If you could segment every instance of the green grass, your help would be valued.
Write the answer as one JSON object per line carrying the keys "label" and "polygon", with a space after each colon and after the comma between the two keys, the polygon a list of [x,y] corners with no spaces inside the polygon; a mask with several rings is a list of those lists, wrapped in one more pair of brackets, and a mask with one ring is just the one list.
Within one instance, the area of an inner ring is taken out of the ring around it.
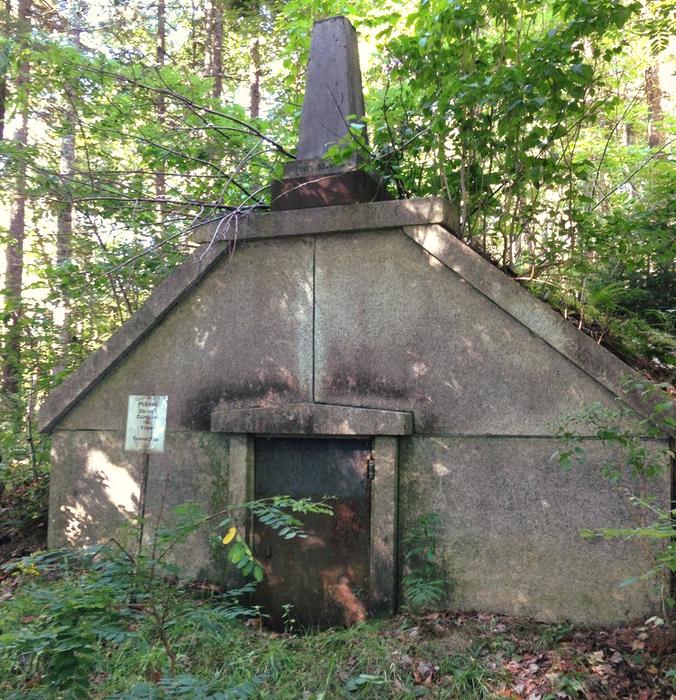
{"label": "green grass", "polygon": [[[402,657],[437,659],[439,652],[438,645],[426,640],[407,641],[398,631],[396,621],[364,623],[345,630],[324,631],[295,636],[277,635],[249,629],[233,622],[218,633],[186,628],[176,630],[176,648],[183,673],[208,683],[210,692],[250,686],[253,697],[266,698],[411,698],[431,696],[431,690],[416,684],[413,665],[402,661]],[[94,698],[104,698],[115,692],[123,692],[133,686],[134,681],[143,682],[166,671],[160,647],[150,645],[141,653],[135,644],[112,652],[110,673],[90,696]],[[434,684],[434,698],[489,698],[488,684],[495,675],[468,657],[449,657],[444,663],[445,682]]]}
{"label": "green grass", "polygon": [[[498,677],[470,655],[457,655],[469,645],[464,635],[454,644],[449,634],[443,640],[423,633],[414,619],[404,617],[356,625],[352,628],[295,634],[277,634],[264,631],[257,622],[224,621],[218,610],[204,604],[197,619],[179,618],[166,626],[177,661],[177,673],[171,679],[167,655],[150,620],[143,615],[127,616],[111,625],[105,616],[119,602],[110,597],[108,590],[102,604],[92,602],[91,579],[81,575],[42,582],[37,576],[20,586],[0,610],[0,698],[176,698],[306,698],[314,700],[333,698],[489,698],[489,684]],[[83,670],[72,670],[78,657],[85,661]]]}
{"label": "green grass", "polygon": [[[166,649],[151,618],[145,613],[142,595],[130,601],[90,572],[69,572],[52,577],[27,568],[15,578],[9,577],[0,587],[5,599],[0,607],[0,699],[59,700],[118,698],[224,700],[244,698],[306,700],[443,698],[465,700],[505,697],[519,698],[520,688],[536,689],[543,699],[592,697],[599,677],[594,671],[594,653],[603,648],[607,667],[610,647],[629,655],[632,641],[621,629],[612,644],[603,633],[576,629],[568,625],[546,625],[487,614],[404,615],[342,629],[280,635],[263,630],[256,619],[247,622],[225,619],[217,599],[204,599],[205,592],[172,589],[176,604],[198,613],[181,614],[164,626],[176,659],[176,673],[172,676]],[[644,656],[642,678],[636,666],[622,677],[622,665],[613,667],[613,683],[625,683],[620,698],[650,687],[666,691],[670,682],[668,674],[656,675],[649,669],[660,666],[659,658]]]}

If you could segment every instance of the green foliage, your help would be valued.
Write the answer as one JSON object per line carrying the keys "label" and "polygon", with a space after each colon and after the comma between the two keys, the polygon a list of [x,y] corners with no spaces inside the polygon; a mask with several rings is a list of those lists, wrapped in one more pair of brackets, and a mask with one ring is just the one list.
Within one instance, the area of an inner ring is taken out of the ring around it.
{"label": "green foliage", "polygon": [[[3,325],[0,340],[3,362],[19,364],[21,385],[17,396],[4,397],[0,406],[0,460],[10,468],[29,462],[37,473],[46,459],[46,447],[34,432],[35,412],[45,394],[118,328],[187,254],[190,226],[197,221],[268,206],[270,182],[291,156],[296,137],[312,21],[344,13],[359,30],[368,114],[368,144],[360,120],[351,120],[353,140],[333,149],[338,160],[357,150],[398,196],[445,195],[459,207],[462,238],[490,256],[594,337],[660,378],[669,379],[674,367],[674,165],[667,137],[657,148],[646,143],[645,70],[670,58],[662,52],[673,21],[673,3],[620,1],[502,2],[424,0],[418,3],[327,0],[286,2],[220,4],[225,31],[221,95],[215,98],[210,28],[199,5],[168,5],[167,61],[156,66],[157,8],[128,4],[99,8],[95,16],[66,2],[58,22],[35,15],[30,33],[12,17],[0,42],[0,73],[9,80],[5,137],[0,143],[3,200],[10,204],[19,193],[17,178],[25,171],[26,217],[23,292],[19,300],[3,289]],[[258,44],[262,114],[250,119],[246,106],[253,66],[252,41]],[[72,207],[72,230],[67,250],[56,260],[56,220]],[[16,118],[27,105],[30,117],[29,144],[23,148],[12,137]],[[75,158],[70,172],[63,171],[62,147],[65,136],[74,137]],[[667,103],[660,128],[666,136],[674,127]],[[26,59],[30,67],[30,81],[16,83]],[[9,243],[5,222],[0,222],[0,247]],[[19,334],[18,356],[9,340],[13,332]],[[79,30],[80,46],[69,29]]]}
{"label": "green foliage", "polygon": [[49,478],[47,474],[41,473],[36,477],[29,473],[22,479],[15,473],[10,475],[5,475],[6,481],[0,475],[0,483],[6,490],[0,494],[0,532],[3,536],[11,538],[21,533],[28,532],[37,527],[45,528],[47,523],[47,502],[49,486]]}
{"label": "green foliage", "polygon": [[452,680],[452,688],[458,697],[479,698],[490,698],[492,694],[487,683],[494,678],[494,674],[489,670],[477,659],[471,656],[452,656],[445,659],[440,667],[440,673],[450,673]]}
{"label": "green foliage", "polygon": [[[517,214],[519,227],[525,226],[543,210],[533,196],[545,185],[575,188],[578,181],[561,167],[561,150],[567,147],[572,131],[581,120],[590,119],[600,98],[590,98],[596,78],[592,61],[584,54],[584,41],[593,41],[595,60],[608,62],[621,48],[621,44],[604,45],[599,39],[621,27],[638,8],[637,2],[626,6],[618,2],[597,3],[593,12],[578,2],[549,4],[535,3],[470,2],[460,5],[426,0],[408,20],[414,32],[391,38],[388,46],[398,61],[392,68],[393,78],[406,88],[414,103],[407,105],[409,114],[416,114],[417,147],[407,157],[422,153],[436,156],[436,165],[420,184],[429,192],[449,191],[452,200],[462,202],[464,235],[509,236],[507,216]],[[497,210],[507,204],[509,210],[501,216]],[[498,215],[490,229],[488,216]]]}
{"label": "green foliage", "polygon": [[656,507],[651,499],[639,497],[629,494],[628,498],[631,504],[640,511],[641,516],[648,515],[652,522],[646,525],[632,528],[600,528],[593,530],[583,530],[581,534],[586,538],[592,539],[596,538],[600,539],[645,540],[656,544],[655,564],[651,569],[623,582],[623,586],[630,585],[639,581],[663,575],[676,573],[676,537],[674,531],[674,523],[676,516],[676,509],[666,510]]}
{"label": "green foliage", "polygon": [[[196,531],[234,508],[207,516],[195,504],[184,504],[177,509],[174,523],[156,532],[151,543],[133,554],[115,539],[106,545],[80,550],[59,550],[23,558],[3,566],[3,570],[23,581],[28,580],[0,615],[0,669],[15,674],[18,688],[30,685],[33,679],[40,678],[44,687],[56,691],[67,691],[69,697],[89,697],[92,675],[102,647],[119,648],[131,645],[140,650],[157,640],[164,650],[168,671],[152,691],[151,697],[243,698],[252,695],[255,683],[252,679],[238,687],[212,693],[211,686],[188,674],[178,673],[181,663],[175,641],[189,629],[202,629],[217,634],[235,619],[258,616],[258,610],[240,604],[240,599],[255,589],[252,584],[222,592],[193,590],[188,582],[179,583],[179,569],[168,556],[175,546],[185,542]],[[303,537],[302,523],[290,513],[332,513],[325,504],[284,497],[249,502],[242,507],[283,537]],[[264,572],[242,537],[226,537],[221,540],[229,546],[229,559],[238,566],[243,576],[259,582]],[[125,697],[146,697],[147,684],[138,684]],[[131,541],[137,541],[140,520],[131,530]],[[220,522],[219,529],[231,523],[229,517]]]}
{"label": "green foliage", "polygon": [[[88,697],[89,675],[95,666],[95,650],[98,642],[120,645],[133,636],[129,629],[136,614],[128,607],[126,587],[110,585],[95,573],[79,576],[68,575],[58,587],[37,583],[25,587],[7,608],[3,617],[0,638],[3,664],[7,664],[10,658],[14,659],[12,670],[16,673],[17,687],[39,674],[44,677],[46,687],[55,690],[67,690],[71,697]],[[63,572],[63,563],[71,557],[67,552],[63,561],[58,561],[59,553],[52,553],[24,559],[6,568],[18,575],[44,577],[58,563]]]}
{"label": "green foliage", "polygon": [[[605,649],[609,642],[632,664],[620,663],[608,677],[607,693],[625,697],[627,689],[666,692],[671,688],[667,646],[661,658],[650,652],[632,652],[632,642],[644,643],[647,648],[656,648],[663,636],[649,625],[602,631],[540,624],[506,617],[453,613],[435,616],[435,621],[417,615],[295,636],[261,632],[237,622],[224,622],[215,616],[213,625],[197,624],[185,617],[178,620],[170,635],[182,668],[173,676],[166,672],[166,655],[148,619],[140,613],[131,623],[127,642],[98,640],[94,645],[94,662],[88,691],[91,698],[186,698],[257,698],[331,700],[431,697],[470,700],[498,696],[506,688],[535,683],[544,698],[553,698],[563,689],[571,690],[574,679],[588,696],[598,687],[598,667],[589,650]],[[14,655],[0,653],[0,695],[4,698],[56,699],[71,700],[69,690],[49,689],[41,676],[34,674],[26,685],[16,672]],[[77,582],[54,572],[28,578],[58,591],[59,587]],[[0,626],[14,615],[13,600],[5,600],[0,611]],[[30,617],[41,614],[39,607],[25,606],[21,612]],[[201,599],[186,589],[185,593],[197,606]],[[211,605],[200,605],[206,617],[211,615]],[[16,595],[31,583],[21,583]],[[542,657],[551,662],[543,668]]]}
{"label": "green foliage", "polygon": [[646,441],[646,436],[663,437],[662,427],[673,429],[674,402],[662,389],[667,387],[640,380],[625,385],[624,392],[636,396],[645,406],[645,417],[641,417],[624,403],[622,396],[617,399],[617,408],[611,409],[599,403],[585,404],[577,415],[565,417],[557,428],[556,437],[562,441],[563,447],[558,453],[559,462],[562,468],[569,470],[576,462],[586,464],[587,459],[584,447],[587,434],[592,434],[604,447],[608,448],[609,456],[602,466],[604,476],[616,484],[625,474],[628,466],[634,477],[652,478],[664,472],[673,456],[669,449]]}
{"label": "green foliage", "polygon": [[401,196],[444,193],[460,210],[460,235],[524,281],[535,292],[630,361],[637,358],[663,376],[674,370],[673,305],[676,251],[673,234],[673,191],[675,179],[674,162],[646,144],[626,145],[623,128],[645,129],[646,114],[634,128],[638,97],[634,85],[644,77],[639,67],[648,68],[646,54],[637,57],[625,41],[628,32],[650,35],[653,30],[639,3],[605,2],[591,6],[576,0],[566,3],[424,2],[404,20],[396,19],[381,34],[387,54],[386,81],[372,97],[373,159]]}
{"label": "green foliage", "polygon": [[[367,167],[382,174],[391,191],[402,197],[443,194],[459,207],[462,239],[486,253],[582,329],[652,375],[669,380],[674,367],[674,164],[667,136],[657,147],[647,144],[646,125],[652,117],[645,99],[645,70],[669,58],[663,53],[673,24],[673,3],[569,0],[563,2],[422,0],[418,3],[319,0],[224,4],[223,93],[214,97],[215,78],[204,5],[169,4],[168,61],[156,66],[157,20],[154,6],[115,2],[82,19],[81,45],[76,45],[63,16],[35,13],[31,32],[13,21],[0,39],[0,74],[9,80],[5,137],[0,143],[1,198],[9,205],[23,190],[16,185],[24,169],[27,212],[23,288],[20,300],[3,290],[0,342],[3,362],[20,366],[19,394],[0,397],[0,484],[4,487],[2,525],[8,530],[44,521],[48,445],[35,432],[35,413],[44,395],[118,328],[187,254],[190,225],[200,220],[267,207],[270,179],[278,176],[295,143],[312,20],[344,13],[360,32],[370,143],[355,119],[352,142],[334,149],[335,158],[346,158],[358,147]],[[177,530],[158,532],[154,551],[116,563],[120,556],[96,556],[111,578],[167,582],[166,601],[180,611],[170,627],[211,619],[206,605],[198,610],[170,583],[177,573],[168,560]],[[622,449],[633,472],[645,478],[658,471],[661,458],[627,430],[628,413],[588,407],[583,418],[606,445]],[[411,556],[410,605],[428,606],[440,598],[443,579],[431,570],[421,577],[435,542]],[[253,40],[260,44],[262,111],[257,119],[249,118],[243,95],[249,95]],[[256,580],[263,572],[237,531],[226,549],[230,562]],[[167,675],[161,694],[208,694],[213,686],[186,672],[179,683]],[[283,538],[300,536],[296,519],[279,503],[269,503],[269,522]],[[72,205],[73,229],[66,257],[56,262],[56,221]],[[560,456],[570,466],[585,453],[573,423],[560,433],[569,443]],[[11,138],[16,119],[25,107],[30,111],[29,144],[24,149]],[[183,538],[195,531],[200,517],[188,507],[176,522]],[[71,173],[62,164],[63,136],[75,136],[75,159]],[[606,475],[617,482],[625,463],[607,463]],[[666,105],[660,130],[667,135],[675,125]],[[143,622],[156,638],[163,626],[146,614]],[[233,523],[225,519],[215,546],[220,546]],[[30,65],[30,81],[16,81],[26,60]],[[51,647],[45,647],[38,668],[49,668]],[[0,247],[10,242],[5,222],[0,222]],[[347,677],[369,676],[368,668],[358,668]],[[15,350],[8,341],[15,331],[22,341]],[[366,682],[359,693],[379,692]],[[91,644],[101,645],[95,626]],[[95,621],[95,606],[83,613]]]}
{"label": "green foliage", "polygon": [[[285,496],[278,496],[246,503],[243,507],[250,511],[259,522],[273,530],[281,537],[288,540],[298,537],[305,538],[306,536],[302,529],[302,522],[290,513],[306,514],[311,513],[329,515],[333,512],[330,506],[323,503],[314,502],[310,499],[295,499]],[[263,577],[263,567],[255,558],[249,545],[231,525],[232,519],[228,516],[217,525],[219,529],[231,526],[229,531],[221,541],[229,546],[228,557],[229,561],[236,565],[245,577],[252,575],[256,581],[261,581]]]}
{"label": "green foliage", "polygon": [[[48,452],[46,442],[35,435],[32,419],[19,397],[0,396],[0,537],[11,542],[36,535],[38,540],[44,538],[47,522],[47,505],[49,482],[47,463]],[[41,530],[42,537],[38,534]]]}
{"label": "green foliage", "polygon": [[406,605],[413,610],[425,610],[442,602],[448,593],[449,583],[444,576],[443,566],[439,559],[438,546],[440,519],[438,513],[430,513],[420,517],[407,528],[403,535],[405,575],[401,578]]}
{"label": "green foliage", "polygon": [[674,455],[670,449],[648,442],[645,436],[664,437],[661,428],[668,427],[673,429],[674,401],[656,385],[641,381],[626,384],[625,391],[643,400],[646,408],[646,417],[642,419],[619,400],[618,410],[611,410],[599,404],[586,405],[577,415],[566,418],[557,433],[564,446],[558,453],[560,466],[567,470],[578,464],[588,464],[585,447],[589,439],[583,437],[588,430],[612,453],[602,467],[603,475],[623,493],[636,511],[637,527],[611,527],[583,530],[581,534],[586,538],[641,540],[654,543],[655,563],[653,567],[625,581],[624,586],[640,580],[676,572],[676,540],[673,527],[676,511],[656,506],[654,498],[633,493],[621,483],[629,476],[633,477],[632,489],[644,487],[671,467]]}
{"label": "green foliage", "polygon": [[343,688],[348,692],[353,693],[370,686],[384,685],[385,681],[382,677],[371,674],[367,674],[361,673],[361,674],[348,678]]}
{"label": "green foliage", "polygon": [[296,631],[296,627],[297,621],[294,616],[294,606],[290,603],[286,603],[282,605],[282,619],[283,629],[285,633],[292,634]]}
{"label": "green foliage", "polygon": [[215,689],[219,684],[202,680],[190,674],[182,674],[175,677],[162,677],[156,684],[145,682],[137,683],[128,691],[111,695],[110,700],[165,700],[177,698],[182,698],[186,700],[245,700],[256,695],[257,684],[255,680],[242,683],[223,691]]}

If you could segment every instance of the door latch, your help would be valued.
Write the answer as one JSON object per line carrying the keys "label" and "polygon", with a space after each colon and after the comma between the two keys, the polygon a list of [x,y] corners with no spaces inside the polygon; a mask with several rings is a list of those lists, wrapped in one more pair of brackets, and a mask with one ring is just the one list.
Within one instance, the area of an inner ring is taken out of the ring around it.
{"label": "door latch", "polygon": [[367,476],[368,480],[372,481],[375,477],[375,461],[372,454],[370,454],[367,460]]}

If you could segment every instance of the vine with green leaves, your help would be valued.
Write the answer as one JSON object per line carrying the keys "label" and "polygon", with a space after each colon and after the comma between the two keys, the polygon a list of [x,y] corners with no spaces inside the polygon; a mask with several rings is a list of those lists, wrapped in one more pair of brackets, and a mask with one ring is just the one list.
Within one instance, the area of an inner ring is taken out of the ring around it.
{"label": "vine with green leaves", "polygon": [[[665,504],[665,498],[648,494],[655,491],[655,481],[671,475],[675,456],[667,437],[676,431],[676,403],[663,392],[661,387],[645,381],[630,380],[625,384],[624,392],[640,398],[645,409],[644,415],[640,416],[619,399],[614,410],[599,404],[586,405],[578,414],[566,418],[558,428],[557,435],[562,444],[557,456],[562,469],[588,466],[587,452],[590,439],[601,444],[607,450],[608,458],[599,465],[604,477],[621,493],[633,512],[635,526],[610,526],[593,529],[586,528],[581,531],[581,536],[588,539],[615,539],[643,542],[649,546],[653,565],[644,571],[638,571],[623,582],[622,587],[653,578],[660,585],[665,608],[673,608],[674,602],[670,585],[671,576],[676,573],[676,539],[674,528],[676,513],[673,502]],[[663,492],[668,499],[670,491],[667,487]]]}

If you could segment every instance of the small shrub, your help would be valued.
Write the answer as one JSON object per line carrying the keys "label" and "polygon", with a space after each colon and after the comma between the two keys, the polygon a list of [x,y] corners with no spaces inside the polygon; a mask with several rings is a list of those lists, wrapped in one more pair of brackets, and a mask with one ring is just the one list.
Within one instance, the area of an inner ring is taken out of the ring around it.
{"label": "small shrub", "polygon": [[479,660],[471,656],[453,656],[443,660],[438,673],[449,676],[450,686],[458,698],[488,698],[493,695],[490,689],[490,685],[495,679],[495,673],[486,668]]}
{"label": "small shrub", "polygon": [[[672,450],[644,443],[645,436],[664,437],[661,428],[674,428],[674,402],[663,390],[664,386],[641,381],[625,384],[624,390],[639,396],[645,401],[647,417],[641,419],[630,409],[621,404],[615,411],[598,404],[586,405],[579,414],[565,419],[556,436],[563,441],[563,449],[558,453],[560,466],[568,470],[576,463],[587,464],[584,438],[580,437],[578,427],[590,428],[604,446],[619,448],[622,456],[607,460],[602,467],[604,476],[613,484],[617,485],[628,467],[633,476],[644,483],[664,473],[674,458]],[[649,496],[633,494],[624,487],[621,491],[642,517],[636,520],[642,524],[633,528],[601,528],[581,531],[582,537],[593,538],[655,541],[662,546],[655,549],[655,565],[648,570],[626,580],[622,585],[629,585],[638,581],[676,571],[676,542],[674,538],[674,525],[676,510],[659,508]],[[671,596],[665,596],[666,604],[673,606]]]}
{"label": "small shrub", "polygon": [[[119,645],[134,635],[131,629],[137,613],[128,606],[127,589],[110,584],[93,570],[87,573],[74,567],[68,570],[74,562],[50,553],[49,558],[39,555],[22,559],[18,563],[3,567],[24,579],[33,579],[22,587],[12,601],[5,604],[0,624],[0,653],[3,665],[9,664],[16,675],[18,685],[41,677],[45,686],[54,692],[68,690],[71,697],[87,697],[90,673],[95,666],[96,650],[98,643],[111,643]],[[56,571],[65,576],[57,581],[49,581]]]}
{"label": "small shrub", "polygon": [[[137,630],[143,629],[151,641],[159,641],[166,654],[169,669],[150,696],[144,691],[148,684],[137,685],[126,697],[244,698],[250,696],[246,686],[226,692],[211,692],[210,687],[187,673],[178,673],[180,662],[174,642],[186,625],[213,631],[213,627],[224,626],[238,618],[257,615],[257,611],[240,604],[240,597],[253,591],[252,583],[226,592],[196,591],[178,582],[179,570],[167,558],[174,546],[184,541],[200,527],[220,517],[219,530],[227,529],[219,538],[221,545],[229,548],[229,560],[254,582],[262,579],[263,569],[230,520],[235,507],[207,516],[195,504],[184,504],[177,509],[174,524],[157,531],[151,545],[133,553],[114,538],[106,545],[77,550],[66,549],[26,557],[1,567],[21,582],[16,594],[0,611],[0,667],[5,677],[14,674],[18,688],[38,684],[53,694],[66,693],[65,698],[90,697],[91,676],[103,648],[148,643]],[[305,536],[295,513],[331,513],[330,508],[322,503],[279,497],[247,503],[242,507],[286,539]],[[136,528],[144,526],[139,519]]]}
{"label": "small shrub", "polygon": [[449,582],[444,576],[443,568],[438,559],[437,549],[440,521],[439,514],[431,513],[423,516],[414,521],[403,536],[405,574],[402,580],[404,596],[407,606],[412,609],[420,611],[437,605],[444,599],[448,592]]}
{"label": "small shrub", "polygon": [[654,507],[650,499],[627,494],[630,503],[637,508],[650,515],[652,522],[642,527],[628,528],[601,528],[593,530],[582,530],[582,537],[589,538],[635,540],[655,540],[664,542],[665,546],[659,549],[655,557],[655,565],[650,569],[637,576],[625,580],[621,585],[625,586],[630,585],[639,581],[658,576],[665,572],[676,573],[676,540],[674,526],[676,519],[676,510],[664,510]]}

